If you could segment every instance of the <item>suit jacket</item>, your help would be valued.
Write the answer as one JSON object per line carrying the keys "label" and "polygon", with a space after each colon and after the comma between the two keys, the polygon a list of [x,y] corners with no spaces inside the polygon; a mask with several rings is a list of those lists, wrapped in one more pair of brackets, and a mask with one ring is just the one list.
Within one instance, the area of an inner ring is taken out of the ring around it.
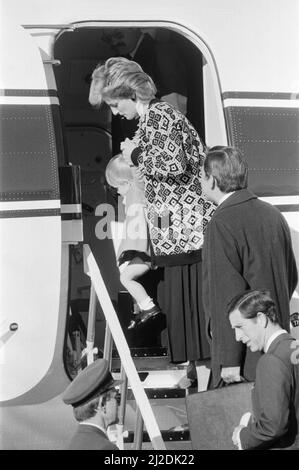
{"label": "suit jacket", "polygon": [[240,438],[243,449],[295,449],[299,450],[299,342],[297,342],[288,334],[284,333],[277,337],[270,346],[268,352],[261,357],[257,366],[255,387],[252,392],[252,402],[253,416],[247,427],[242,429],[240,433]]}
{"label": "suit jacket", "polygon": [[254,354],[242,344],[235,341],[234,334],[227,317],[227,306],[234,296],[243,292],[248,289],[268,289],[277,306],[279,322],[282,327],[289,332],[289,301],[297,283],[297,272],[289,228],[283,216],[275,207],[258,199],[251,191],[244,189],[235,192],[218,207],[208,225],[205,233],[203,251],[203,297],[207,328],[212,332],[211,348],[213,384],[216,388],[219,384],[221,367],[241,366],[243,375],[250,381],[254,380],[254,374],[259,354]]}
{"label": "suit jacket", "polygon": [[72,438],[68,447],[68,450],[119,450],[117,446],[110,441],[107,437],[104,432],[92,425],[79,424],[77,431]]}

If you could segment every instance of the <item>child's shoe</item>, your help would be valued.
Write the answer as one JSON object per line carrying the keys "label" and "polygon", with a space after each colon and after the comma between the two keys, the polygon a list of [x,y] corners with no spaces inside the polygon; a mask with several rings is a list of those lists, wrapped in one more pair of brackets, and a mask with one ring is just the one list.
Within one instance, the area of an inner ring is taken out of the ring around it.
{"label": "child's shoe", "polygon": [[147,322],[150,319],[161,313],[161,310],[156,306],[155,306],[150,309],[146,310],[142,310],[140,314],[140,322],[143,323]]}

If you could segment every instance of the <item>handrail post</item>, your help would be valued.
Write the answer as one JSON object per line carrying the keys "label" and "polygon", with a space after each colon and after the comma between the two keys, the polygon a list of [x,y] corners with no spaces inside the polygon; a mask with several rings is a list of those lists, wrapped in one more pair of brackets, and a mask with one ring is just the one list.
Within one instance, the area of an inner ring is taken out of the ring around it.
{"label": "handrail post", "polygon": [[119,419],[117,425],[116,423],[117,435],[117,439],[116,443],[119,448],[119,449],[124,450],[124,435],[128,435],[128,431],[124,432],[124,428],[125,416],[127,396],[128,381],[124,368],[121,363],[121,379],[123,382],[120,386],[121,401],[120,402],[118,416]]}
{"label": "handrail post", "polygon": [[121,389],[121,397],[119,415],[119,423],[124,426],[125,419],[126,403],[127,399],[128,379],[123,366],[121,362],[121,379],[123,382],[120,387]]}
{"label": "handrail post", "polygon": [[134,436],[134,450],[140,450],[142,449],[143,435],[143,426],[144,424],[142,416],[140,410],[139,406],[137,404],[136,413],[136,418]]}
{"label": "handrail post", "polygon": [[112,355],[113,339],[109,326],[107,321],[106,320],[105,336],[104,343],[103,358],[107,360],[108,361],[110,370],[111,370],[112,360]]}
{"label": "handrail post", "polygon": [[136,427],[136,441],[138,435],[138,440],[135,444],[141,447],[142,433],[139,429],[143,430],[143,421],[145,425],[153,446],[154,450],[166,450],[165,444],[163,440],[154,414],[139,377],[128,346],[123,330],[120,325],[118,317],[110,297],[96,261],[88,245],[84,245],[84,271],[91,279],[99,302],[102,308],[106,321],[106,326],[104,352],[104,356],[108,361],[111,356],[112,344],[113,340],[116,346],[139,409],[138,425]]}
{"label": "handrail post", "polygon": [[95,332],[96,310],[96,293],[92,282],[91,281],[90,296],[89,308],[88,317],[87,338],[86,342],[87,362],[88,365],[92,363],[94,360],[94,346]]}

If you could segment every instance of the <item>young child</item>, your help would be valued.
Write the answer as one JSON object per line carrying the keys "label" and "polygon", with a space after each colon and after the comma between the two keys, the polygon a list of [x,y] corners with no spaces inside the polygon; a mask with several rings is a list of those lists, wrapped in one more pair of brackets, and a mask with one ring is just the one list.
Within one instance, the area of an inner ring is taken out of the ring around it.
{"label": "young child", "polygon": [[128,165],[122,154],[118,154],[111,159],[106,168],[106,179],[109,185],[117,189],[118,193],[123,196],[126,215],[122,240],[118,250],[117,257],[118,264],[120,268],[120,281],[136,302],[141,313],[135,314],[128,327],[129,330],[157,315],[161,310],[156,306],[143,287],[143,286],[136,280],[150,270],[151,264],[147,223],[145,218],[144,207],[145,203],[144,190],[144,184],[141,179],[137,169]]}

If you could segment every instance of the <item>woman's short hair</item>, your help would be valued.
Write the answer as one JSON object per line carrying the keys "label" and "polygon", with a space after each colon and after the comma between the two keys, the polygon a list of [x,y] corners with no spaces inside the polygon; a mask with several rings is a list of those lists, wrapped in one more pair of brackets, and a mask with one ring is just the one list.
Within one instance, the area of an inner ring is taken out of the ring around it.
{"label": "woman's short hair", "polygon": [[210,178],[211,174],[215,179],[220,190],[225,193],[231,192],[237,190],[246,188],[248,181],[248,166],[240,151],[232,147],[216,146],[208,150],[204,163],[204,171],[206,176]]}
{"label": "woman's short hair", "polygon": [[248,290],[243,293],[236,296],[229,303],[227,308],[228,316],[235,310],[239,310],[243,317],[248,319],[252,319],[256,318],[258,313],[260,312],[264,313],[267,318],[273,323],[278,323],[278,320],[275,302],[271,298],[269,291],[265,290]]}
{"label": "woman's short hair", "polygon": [[113,187],[118,187],[118,185],[127,182],[132,182],[134,179],[134,175],[133,170],[128,164],[121,153],[111,158],[106,167],[105,173],[106,179],[109,185]]}
{"label": "woman's short hair", "polygon": [[145,104],[154,98],[157,91],[154,83],[150,76],[146,74],[138,63],[122,57],[115,57],[107,60],[104,65],[99,65],[94,71],[92,75],[92,81],[90,91],[89,100],[92,105],[98,106],[104,101],[112,101],[116,99],[137,99]]}

